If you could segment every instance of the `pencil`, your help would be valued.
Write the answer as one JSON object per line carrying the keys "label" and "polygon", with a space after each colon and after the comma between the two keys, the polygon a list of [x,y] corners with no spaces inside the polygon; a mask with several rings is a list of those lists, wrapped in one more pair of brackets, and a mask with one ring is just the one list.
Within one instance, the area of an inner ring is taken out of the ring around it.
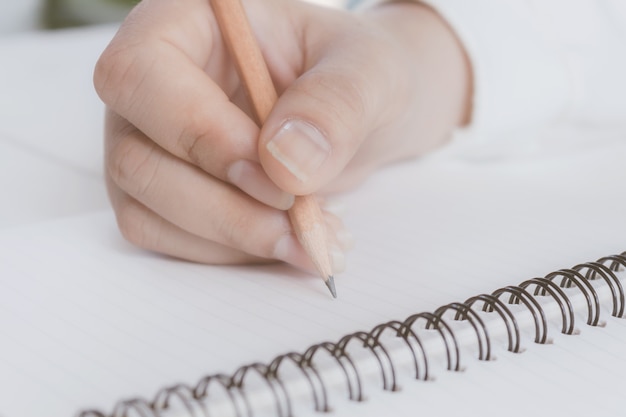
{"label": "pencil", "polygon": [[[277,94],[267,67],[240,0],[211,0],[211,4],[222,35],[233,60],[238,74],[244,86],[256,117],[258,125],[262,126],[277,100]],[[296,196],[293,206],[288,211],[290,221],[300,243],[308,255],[330,291],[332,296],[336,298],[336,292],[327,243],[327,234],[325,224],[321,210],[313,195]]]}

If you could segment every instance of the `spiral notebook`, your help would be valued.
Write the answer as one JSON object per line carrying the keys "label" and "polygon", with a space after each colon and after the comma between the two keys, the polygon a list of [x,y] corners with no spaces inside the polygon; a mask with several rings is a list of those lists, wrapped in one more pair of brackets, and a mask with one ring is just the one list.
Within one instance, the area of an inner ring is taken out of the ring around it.
{"label": "spiral notebook", "polygon": [[[377,325],[368,331],[357,331],[346,335],[334,342],[326,341],[312,345],[302,352],[286,352],[265,363],[256,362],[243,365],[230,374],[217,373],[203,377],[195,385],[177,384],[163,387],[151,398],[130,398],[119,401],[110,414],[97,410],[83,410],[79,417],[134,416],[240,416],[261,415],[292,416],[297,408],[302,416],[308,412],[326,413],[334,411],[332,395],[341,395],[354,402],[365,402],[368,383],[379,389],[394,392],[401,390],[399,373],[416,381],[430,381],[438,365],[447,371],[458,372],[464,370],[465,356],[473,354],[480,362],[493,360],[493,345],[503,337],[507,352],[523,353],[522,343],[552,344],[550,334],[557,330],[550,325],[557,322],[563,335],[575,335],[580,332],[576,325],[579,320],[587,325],[605,327],[607,323],[600,319],[600,312],[607,309],[613,317],[623,318],[625,311],[626,251],[555,271],[543,277],[532,278],[517,285],[502,287],[489,294],[476,295],[464,301],[446,304],[431,312],[416,313],[402,320],[391,320]],[[523,330],[531,329],[528,340],[523,340]],[[260,384],[248,386],[255,376]],[[419,395],[419,387],[413,387],[415,395]],[[600,349],[594,354],[607,353]],[[586,311],[583,321],[579,315]]]}
{"label": "spiral notebook", "polygon": [[348,210],[344,217],[357,241],[346,272],[336,277],[338,300],[330,298],[321,280],[281,265],[219,267],[186,263],[142,251],[122,241],[109,210],[2,230],[0,239],[0,417],[63,416],[293,416],[336,415],[461,415],[622,415],[622,380],[626,374],[624,305],[626,202],[621,183],[626,176],[626,146],[620,145],[549,157],[479,164],[436,155],[417,163],[390,167],[345,198]]}

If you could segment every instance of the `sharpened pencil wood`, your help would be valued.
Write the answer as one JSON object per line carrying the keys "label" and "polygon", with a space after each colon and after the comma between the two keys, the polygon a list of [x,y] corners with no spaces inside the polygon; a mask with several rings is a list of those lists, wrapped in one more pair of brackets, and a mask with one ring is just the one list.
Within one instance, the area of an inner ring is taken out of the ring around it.
{"label": "sharpened pencil wood", "polygon": [[[240,0],[211,0],[211,4],[217,20],[220,30],[247,94],[256,117],[258,125],[262,126],[277,100],[277,94],[261,51],[252,31],[242,4]],[[327,242],[327,233],[324,218],[317,202],[313,196],[296,196],[292,208],[288,211],[290,220],[297,237],[329,289],[332,295],[336,298],[336,292]]]}

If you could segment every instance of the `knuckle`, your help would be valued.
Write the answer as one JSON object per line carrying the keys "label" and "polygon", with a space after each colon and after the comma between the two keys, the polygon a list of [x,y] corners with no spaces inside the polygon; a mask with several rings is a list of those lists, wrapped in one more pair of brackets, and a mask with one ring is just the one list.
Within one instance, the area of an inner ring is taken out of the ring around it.
{"label": "knuckle", "polygon": [[291,227],[285,212],[255,205],[255,211],[250,211],[251,207],[234,208],[222,214],[222,218],[215,218],[214,230],[217,241],[226,246],[236,249],[253,256],[264,258],[273,258],[275,242],[280,236],[290,233]]}
{"label": "knuckle", "polygon": [[[151,65],[146,59],[146,54],[142,53],[142,49],[117,41],[113,41],[105,50],[96,62],[93,75],[93,83],[96,91],[101,100],[112,107],[117,108],[123,105],[129,106],[133,101],[136,89],[145,77]],[[127,109],[119,109],[124,112]]]}
{"label": "knuckle", "polygon": [[201,127],[200,123],[196,121],[196,117],[191,118],[191,123],[186,124],[179,135],[178,142],[178,146],[186,158],[195,165],[200,166],[205,162],[210,155],[209,149],[206,145],[207,141]]}
{"label": "knuckle", "polygon": [[104,95],[107,90],[107,87],[109,83],[109,75],[112,71],[110,62],[112,60],[108,57],[109,53],[109,47],[103,52],[97,61],[94,69],[93,78],[93,83],[96,91],[101,98],[104,99]]}
{"label": "knuckle", "polygon": [[110,152],[107,158],[107,170],[112,180],[128,193],[132,195],[140,198],[149,194],[157,181],[160,162],[161,158],[154,145],[147,145],[129,135],[127,138],[120,140]]}
{"label": "knuckle", "polygon": [[95,89],[101,99],[109,104],[111,93],[115,90],[114,86],[118,84],[124,73],[122,68],[126,66],[126,54],[122,54],[120,48],[117,48],[113,43],[106,48],[97,61],[94,69],[93,80]]}
{"label": "knuckle", "polygon": [[228,146],[221,146],[221,138],[217,135],[211,134],[207,120],[212,119],[203,110],[195,108],[190,108],[187,113],[189,116],[187,121],[178,133],[177,146],[184,158],[195,165],[206,169],[210,168],[215,170],[214,166],[218,164],[225,159],[223,154],[218,156],[214,150],[217,149],[228,149]]}
{"label": "knuckle", "polygon": [[367,112],[368,105],[367,107],[368,100],[364,93],[368,90],[363,87],[363,83],[358,76],[343,74],[339,75],[341,88],[337,89],[338,88],[329,87],[338,98],[338,100],[342,105],[342,110],[349,109],[347,110],[360,121]]}
{"label": "knuckle", "polygon": [[366,95],[367,89],[363,87],[363,82],[358,75],[352,74],[345,74],[339,72],[323,73],[315,74],[312,80],[303,87],[304,93],[310,96],[317,98],[327,114],[340,124],[351,128],[355,121],[361,121],[364,116],[368,113],[368,105],[369,101]]}
{"label": "knuckle", "polygon": [[228,215],[223,217],[216,222],[216,232],[223,244],[232,247],[242,247],[242,242],[246,242],[246,231],[250,231],[254,227],[250,218],[237,212],[230,212]]}
{"label": "knuckle", "polygon": [[147,249],[152,248],[149,230],[149,217],[145,209],[135,202],[128,201],[120,204],[117,208],[116,213],[118,228],[125,240],[136,246]]}

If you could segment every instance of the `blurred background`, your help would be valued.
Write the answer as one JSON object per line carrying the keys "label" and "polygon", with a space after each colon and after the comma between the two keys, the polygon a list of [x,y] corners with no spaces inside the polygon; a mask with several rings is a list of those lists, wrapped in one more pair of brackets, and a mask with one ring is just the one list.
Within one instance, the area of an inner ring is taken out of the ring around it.
{"label": "blurred background", "polygon": [[8,34],[37,29],[54,29],[58,28],[120,21],[139,0],[3,0],[0,4],[0,34]]}
{"label": "blurred background", "polygon": [[[53,29],[77,26],[108,23],[121,21],[128,12],[140,0],[0,0],[0,36],[25,31],[37,29]],[[339,0],[312,0],[318,3],[337,4]]]}

